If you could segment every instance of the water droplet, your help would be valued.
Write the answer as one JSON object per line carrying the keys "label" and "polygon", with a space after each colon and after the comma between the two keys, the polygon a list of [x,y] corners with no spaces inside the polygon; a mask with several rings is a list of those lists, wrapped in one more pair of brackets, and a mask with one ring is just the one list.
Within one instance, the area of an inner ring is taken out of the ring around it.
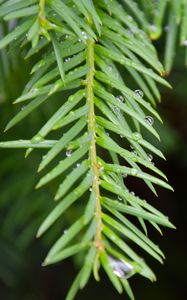
{"label": "water droplet", "polygon": [[143,98],[144,95],[142,91],[137,89],[136,91],[135,89],[135,95],[141,98]]}
{"label": "water droplet", "polygon": [[161,26],[156,26],[155,24],[151,24],[149,27],[150,35],[151,39],[155,40],[156,39],[159,37],[160,37],[162,30]]}
{"label": "water droplet", "polygon": [[129,21],[133,21],[133,19],[131,15],[128,15],[127,18]]}
{"label": "water droplet", "polygon": [[132,36],[134,35],[134,31],[133,28],[130,28],[127,30],[129,35]]}
{"label": "water droplet", "polygon": [[153,160],[153,156],[150,154],[147,155],[150,162],[151,161]]}
{"label": "water droplet", "polygon": [[88,36],[86,32],[82,31],[81,33],[84,40],[87,40],[88,38]]}
{"label": "water droplet", "polygon": [[131,169],[131,174],[132,176],[136,176],[138,172],[138,170],[134,168]]}
{"label": "water droplet", "polygon": [[167,32],[169,31],[169,26],[167,25],[165,26],[164,27],[164,31]]}
{"label": "water droplet", "polygon": [[110,264],[113,270],[113,272],[117,277],[122,278],[130,278],[133,274],[134,276],[134,267],[129,263],[123,260],[117,260],[111,257],[109,257]]}
{"label": "water droplet", "polygon": [[155,25],[153,24],[152,23],[149,27],[150,31],[153,33],[155,33],[157,29]]}
{"label": "water droplet", "polygon": [[118,196],[118,200],[121,201],[123,200],[121,196]]}
{"label": "water droplet", "polygon": [[43,137],[39,135],[36,136],[32,138],[32,143],[38,143],[43,140]]}
{"label": "water droplet", "polygon": [[141,139],[142,137],[140,133],[139,132],[135,132],[134,134],[133,132],[133,137],[135,141],[137,141]]}
{"label": "water droplet", "polygon": [[31,90],[32,93],[36,93],[40,90],[38,88],[34,88]]}
{"label": "water droplet", "polygon": [[186,39],[183,43],[184,46],[187,47],[187,41]]}
{"label": "water droplet", "polygon": [[116,95],[116,99],[120,102],[123,102],[124,101],[124,97],[122,95],[118,95],[117,97]]}
{"label": "water droplet", "polygon": [[132,153],[137,156],[138,156],[137,152],[134,150],[133,149]]}
{"label": "water droplet", "polygon": [[66,232],[69,230],[65,229],[64,231],[64,235],[68,233]]}
{"label": "water droplet", "polygon": [[145,120],[151,127],[153,125],[154,121],[153,117],[149,116],[147,116],[146,115]]}
{"label": "water droplet", "polygon": [[66,62],[67,62],[71,60],[71,57],[69,57],[64,60]]}
{"label": "water droplet", "polygon": [[123,178],[127,178],[128,176],[128,174],[124,174],[126,173],[122,174],[122,176]]}
{"label": "water droplet", "polygon": [[113,109],[114,113],[117,114],[120,112],[120,108],[116,106],[114,106]]}
{"label": "water droplet", "polygon": [[113,68],[110,64],[107,69],[108,69],[109,73],[110,72],[114,69]]}
{"label": "water droplet", "polygon": [[77,169],[80,165],[80,163],[77,163],[76,165]]}
{"label": "water droplet", "polygon": [[129,193],[134,196],[135,196],[135,193],[132,191]]}
{"label": "water droplet", "polygon": [[23,110],[27,107],[25,106],[23,106],[22,105],[21,110]]}
{"label": "water droplet", "polygon": [[72,153],[72,150],[67,150],[66,152],[66,156],[69,157],[71,157]]}
{"label": "water droplet", "polygon": [[117,238],[113,235],[112,234],[111,238],[114,242],[116,239]]}

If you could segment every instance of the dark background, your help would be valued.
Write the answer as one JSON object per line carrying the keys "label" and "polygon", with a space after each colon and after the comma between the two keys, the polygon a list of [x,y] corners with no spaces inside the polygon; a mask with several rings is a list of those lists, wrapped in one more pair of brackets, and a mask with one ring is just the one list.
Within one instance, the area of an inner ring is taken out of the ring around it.
{"label": "dark background", "polygon": [[[41,263],[53,241],[65,226],[71,222],[72,215],[68,215],[61,222],[40,240],[34,238],[39,225],[53,205],[54,186],[50,185],[47,190],[33,191],[36,183],[36,170],[42,152],[34,152],[27,160],[23,160],[24,150],[0,150],[1,163],[0,174],[1,183],[0,200],[0,299],[7,300],[57,300],[64,299],[70,285],[76,273],[76,268],[79,264],[79,258],[73,261],[69,260],[57,265],[45,268],[41,267]],[[157,165],[165,172],[175,192],[158,189],[159,198],[155,197],[146,190],[143,184],[129,181],[129,185],[133,186],[137,194],[144,197],[166,214],[177,227],[177,230],[169,230],[163,229],[164,236],[162,237],[155,231],[149,230],[149,234],[165,253],[166,259],[164,266],[157,263],[145,255],[146,261],[150,264],[157,275],[158,282],[151,283],[137,275],[130,280],[137,300],[181,300],[187,298],[186,288],[187,284],[187,261],[186,232],[187,188],[187,72],[182,62],[183,54],[179,50],[172,74],[167,78],[175,90],[170,91],[163,89],[162,94],[162,104],[158,106],[160,113],[164,120],[164,125],[155,124],[161,134],[161,142],[160,147],[167,158],[167,162],[155,161]],[[6,98],[2,96],[0,105],[1,113],[1,140],[7,140],[31,137],[37,129],[41,119],[47,118],[52,109],[51,104],[46,104],[45,109],[38,112],[4,135],[3,129],[10,118],[15,114],[17,109],[10,102],[18,95],[25,83],[29,67],[20,60],[19,62],[22,66],[22,72],[12,71],[9,75]],[[101,271],[102,281],[98,284],[92,279],[86,288],[77,295],[76,299],[127,299],[126,295],[119,296]],[[160,56],[162,56],[162,46],[158,44]]]}

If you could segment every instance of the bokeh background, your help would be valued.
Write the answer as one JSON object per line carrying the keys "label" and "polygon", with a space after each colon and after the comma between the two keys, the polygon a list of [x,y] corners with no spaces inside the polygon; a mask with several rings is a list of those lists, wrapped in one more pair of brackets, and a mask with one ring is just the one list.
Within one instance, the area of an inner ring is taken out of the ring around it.
{"label": "bokeh background", "polygon": [[[64,299],[70,285],[75,275],[80,262],[79,256],[73,260],[68,260],[59,264],[45,268],[40,266],[50,246],[57,237],[68,225],[76,212],[72,210],[42,238],[38,241],[35,237],[38,226],[54,205],[53,201],[54,189],[53,183],[43,190],[33,190],[39,177],[36,173],[38,163],[42,155],[41,151],[36,151],[28,158],[24,160],[24,150],[0,149],[0,156],[0,279],[0,300],[57,300]],[[163,229],[163,237],[150,229],[149,234],[163,250],[166,256],[166,260],[163,266],[158,264],[144,254],[145,259],[153,268],[157,275],[158,281],[152,284],[140,276],[136,276],[130,280],[137,300],[178,300],[187,299],[187,248],[186,244],[187,206],[187,71],[184,66],[184,56],[182,50],[178,50],[172,73],[168,78],[173,87],[173,90],[162,89],[162,103],[158,107],[165,125],[155,124],[161,134],[161,142],[160,147],[167,158],[167,163],[154,158],[154,162],[167,174],[170,184],[174,187],[175,193],[158,188],[159,199],[155,197],[140,183],[134,182],[129,179],[129,185],[133,187],[137,194],[145,198],[170,217],[171,221],[177,226],[177,230],[169,230]],[[20,108],[13,106],[12,102],[21,91],[29,76],[29,72],[35,58],[24,62],[15,43],[8,53],[2,51],[0,62],[0,140],[8,140],[32,137],[39,127],[55,108],[58,99],[51,101],[9,132],[3,133],[4,127],[11,118]],[[100,285],[92,279],[86,288],[77,295],[75,299],[104,299],[112,300],[129,299],[126,295],[121,296],[117,295],[105,276],[101,274],[102,279]],[[163,54],[163,45],[162,41],[156,45],[161,59]]]}

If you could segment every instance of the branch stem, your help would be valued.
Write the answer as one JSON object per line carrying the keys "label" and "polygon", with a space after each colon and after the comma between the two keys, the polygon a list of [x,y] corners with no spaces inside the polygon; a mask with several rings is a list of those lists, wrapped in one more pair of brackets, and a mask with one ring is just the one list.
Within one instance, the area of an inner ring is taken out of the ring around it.
{"label": "branch stem", "polygon": [[45,0],[40,0],[39,5],[39,21],[42,26],[44,24],[46,19],[45,16]]}
{"label": "branch stem", "polygon": [[87,41],[87,64],[89,68],[86,79],[86,93],[87,101],[89,104],[90,109],[88,119],[88,131],[92,133],[89,156],[91,163],[91,168],[93,176],[92,192],[96,193],[95,194],[96,200],[96,212],[97,224],[97,228],[95,236],[95,245],[97,253],[97,257],[99,257],[100,252],[104,247],[102,239],[102,223],[100,195],[99,178],[99,166],[97,162],[96,141],[96,123],[95,119],[94,98],[94,94],[93,90],[94,80],[95,69],[94,60],[95,62],[94,53],[94,49],[95,43],[93,40],[89,39]]}

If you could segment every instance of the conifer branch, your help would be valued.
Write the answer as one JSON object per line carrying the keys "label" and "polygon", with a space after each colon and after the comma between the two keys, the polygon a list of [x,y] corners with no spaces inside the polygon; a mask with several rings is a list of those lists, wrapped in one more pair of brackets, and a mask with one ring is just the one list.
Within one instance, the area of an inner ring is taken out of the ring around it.
{"label": "conifer branch", "polygon": [[[187,11],[185,1],[157,1],[157,14],[150,12],[155,11],[155,4],[145,4],[145,1],[89,0],[85,1],[39,0],[17,1],[12,5],[12,0],[0,1],[0,18],[7,22],[16,19],[16,26],[0,40],[0,49],[7,49],[16,42],[23,51],[24,58],[33,61],[31,77],[20,96],[13,102],[17,105],[24,103],[24,108],[6,124],[7,131],[36,111],[39,107],[43,108],[52,98],[57,100],[59,106],[49,117],[32,137],[25,140],[0,142],[0,148],[27,148],[26,156],[36,149],[48,149],[42,158],[38,171],[48,169],[37,184],[37,188],[47,185],[52,181],[60,182],[54,198],[57,203],[42,223],[36,235],[40,238],[71,206],[84,204],[84,209],[77,219],[73,219],[67,232],[60,236],[49,251],[43,265],[50,265],[81,252],[84,258],[81,268],[65,300],[72,300],[79,289],[85,286],[93,272],[96,280],[99,280],[99,268],[103,268],[112,284],[120,294],[124,289],[132,300],[134,298],[128,279],[137,273],[153,281],[155,276],[152,270],[133,248],[133,242],[159,262],[163,261],[164,255],[157,245],[147,236],[147,224],[161,232],[160,226],[174,228],[168,218],[151,205],[128,190],[125,176],[132,176],[147,186],[156,195],[156,185],[172,190],[165,175],[152,161],[152,154],[164,159],[163,153],[146,138],[145,130],[159,141],[159,134],[154,126],[154,118],[162,122],[155,105],[160,99],[160,93],[157,85],[161,84],[170,89],[170,84],[163,78],[165,70],[158,58],[157,52],[151,40],[155,40],[162,35],[167,9],[169,8],[169,21],[172,26],[167,35],[167,40],[165,61],[166,73],[170,71],[173,61],[176,37],[179,30],[181,30],[180,39],[181,45],[185,45],[187,38],[186,21]],[[140,226],[127,219],[129,215],[137,219]]]}

